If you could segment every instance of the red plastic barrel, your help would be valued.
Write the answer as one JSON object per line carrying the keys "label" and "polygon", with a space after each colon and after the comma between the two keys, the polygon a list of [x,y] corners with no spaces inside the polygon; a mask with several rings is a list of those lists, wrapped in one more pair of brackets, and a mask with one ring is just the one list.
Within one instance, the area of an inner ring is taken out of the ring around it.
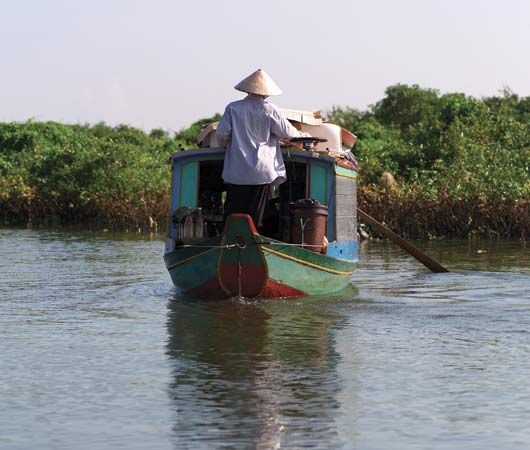
{"label": "red plastic barrel", "polygon": [[291,243],[298,244],[303,248],[319,253],[322,251],[326,229],[328,210],[327,206],[320,204],[317,200],[311,199],[302,199],[291,203],[289,208],[291,219]]}

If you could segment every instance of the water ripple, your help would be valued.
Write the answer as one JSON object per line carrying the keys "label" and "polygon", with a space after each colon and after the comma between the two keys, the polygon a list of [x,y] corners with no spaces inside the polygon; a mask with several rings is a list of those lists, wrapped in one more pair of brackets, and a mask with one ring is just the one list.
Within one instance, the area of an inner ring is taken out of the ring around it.
{"label": "water ripple", "polygon": [[417,244],[453,270],[450,274],[432,274],[399,250],[385,243],[369,243],[361,248],[361,262],[349,288],[333,296],[277,301],[238,301],[233,299],[195,302],[181,298],[171,284],[161,259],[163,242],[148,238],[45,231],[0,229],[0,413],[0,447],[9,449],[202,448],[331,448],[395,449],[408,448],[524,449],[530,441],[530,387],[527,382],[530,365],[530,256],[527,248],[514,241],[435,242]]}

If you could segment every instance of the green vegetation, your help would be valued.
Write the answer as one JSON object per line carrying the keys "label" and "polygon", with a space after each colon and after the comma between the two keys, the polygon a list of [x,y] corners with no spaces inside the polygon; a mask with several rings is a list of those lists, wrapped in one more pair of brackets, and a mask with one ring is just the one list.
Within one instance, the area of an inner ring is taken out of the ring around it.
{"label": "green vegetation", "polygon": [[173,138],[162,129],[156,129],[147,134],[141,130],[125,126],[110,127],[102,123],[94,125],[67,125],[50,122],[0,123],[0,223],[7,224],[63,225],[80,224],[101,228],[132,230],[153,230],[159,227],[165,228],[170,186],[170,169],[167,158],[178,148],[191,145],[191,135],[199,132],[203,122],[218,120],[218,116],[199,121]]}
{"label": "green vegetation", "polygon": [[1,218],[4,223],[65,224],[90,223],[96,226],[130,229],[144,228],[159,221],[166,214],[169,182],[166,160],[176,146],[168,137],[157,134],[147,135],[142,131],[124,126],[111,128],[103,124],[92,126],[65,125],[51,122],[41,123],[0,123],[0,204]]}
{"label": "green vegetation", "polygon": [[[334,108],[329,114],[329,120],[353,131],[360,137],[355,151],[361,167],[359,186],[359,200],[361,206],[405,236],[422,238],[445,236],[461,237],[476,235],[524,237],[530,235],[530,97],[520,98],[506,89],[499,97],[478,99],[460,94],[440,95],[437,91],[416,86],[395,85],[388,88],[385,97],[365,113],[349,108]],[[384,172],[391,172],[397,182],[389,186],[380,182]]]}
{"label": "green vegetation", "polygon": [[[403,235],[410,237],[470,236],[475,235],[526,237],[530,234],[530,97],[521,98],[506,89],[500,96],[478,99],[461,94],[444,94],[417,86],[396,85],[388,88],[383,99],[366,111],[337,106],[328,113],[329,120],[354,132],[359,138],[355,151],[360,164],[359,195],[360,206]],[[148,133],[126,126],[110,127],[102,123],[93,126],[67,125],[50,122],[0,123],[0,222],[14,224],[83,224],[132,230],[153,228],[157,223],[164,229],[169,192],[169,173],[168,156],[179,147],[193,147],[202,125],[220,119],[217,115],[199,121],[172,136],[159,128]],[[395,183],[380,183],[384,172],[390,172],[395,179]]]}

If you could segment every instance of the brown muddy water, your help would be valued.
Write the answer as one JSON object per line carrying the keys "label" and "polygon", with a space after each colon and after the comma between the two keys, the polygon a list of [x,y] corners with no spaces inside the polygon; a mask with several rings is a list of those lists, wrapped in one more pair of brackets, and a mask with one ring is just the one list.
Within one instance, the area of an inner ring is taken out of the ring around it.
{"label": "brown muddy water", "polygon": [[115,235],[0,229],[0,449],[200,449],[207,448],[428,449],[525,449],[530,448],[530,249],[517,241],[448,241],[415,243],[454,272],[434,275],[389,243],[368,242],[361,246],[361,261],[349,289],[334,296],[284,301],[243,301],[191,302],[180,297],[171,283],[162,261],[163,244],[160,240]]}

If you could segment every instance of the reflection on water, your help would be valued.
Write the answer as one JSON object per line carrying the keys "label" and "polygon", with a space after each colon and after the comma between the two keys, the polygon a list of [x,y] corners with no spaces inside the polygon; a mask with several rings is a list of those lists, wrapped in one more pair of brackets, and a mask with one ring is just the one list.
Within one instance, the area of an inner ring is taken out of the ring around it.
{"label": "reflection on water", "polygon": [[453,271],[448,274],[432,274],[392,244],[372,242],[360,246],[361,263],[352,278],[353,287],[334,296],[284,301],[189,301],[176,294],[162,261],[163,242],[148,238],[45,231],[0,229],[0,449],[132,449],[235,448],[490,449],[528,449],[530,440],[530,249],[518,241],[461,241],[415,243]]}
{"label": "reflection on water", "polygon": [[223,442],[242,448],[276,448],[281,444],[298,446],[308,442],[315,436],[332,446],[338,436],[335,421],[341,387],[335,367],[340,356],[334,351],[333,332],[342,320],[340,316],[326,311],[326,307],[316,300],[276,302],[251,302],[232,300],[194,303],[177,299],[169,304],[168,325],[168,354],[172,356],[174,381],[169,389],[177,414],[175,429],[178,445],[194,440],[211,444]]}

